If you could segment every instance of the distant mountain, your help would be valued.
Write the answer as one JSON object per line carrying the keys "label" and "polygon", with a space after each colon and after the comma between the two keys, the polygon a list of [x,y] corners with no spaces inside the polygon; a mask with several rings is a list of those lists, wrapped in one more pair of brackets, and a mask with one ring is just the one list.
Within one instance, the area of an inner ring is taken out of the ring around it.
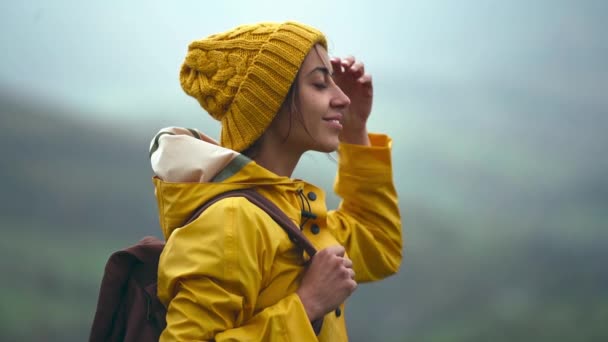
{"label": "distant mountain", "polygon": [[68,231],[75,229],[97,231],[101,229],[108,232],[119,232],[132,236],[138,236],[145,232],[157,233],[155,206],[147,149],[149,137],[129,135],[117,126],[69,118],[76,116],[72,109],[38,103],[19,102],[4,95],[0,95],[0,122],[3,132],[0,136],[0,152],[2,156],[0,176],[5,182],[4,195],[0,197],[0,216],[17,218],[28,217],[51,224],[56,228]]}

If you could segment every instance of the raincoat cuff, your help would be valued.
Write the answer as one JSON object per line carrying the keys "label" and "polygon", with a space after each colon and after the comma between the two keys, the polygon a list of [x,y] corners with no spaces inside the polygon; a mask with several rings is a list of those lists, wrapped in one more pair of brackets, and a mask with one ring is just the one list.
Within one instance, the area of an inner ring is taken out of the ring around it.
{"label": "raincoat cuff", "polygon": [[384,134],[378,134],[370,133],[368,135],[371,145],[372,146],[367,146],[342,143],[340,144],[338,149],[339,161],[339,167],[347,170],[352,169],[380,169],[385,170],[386,168],[391,166],[391,159],[392,139],[388,136]]}

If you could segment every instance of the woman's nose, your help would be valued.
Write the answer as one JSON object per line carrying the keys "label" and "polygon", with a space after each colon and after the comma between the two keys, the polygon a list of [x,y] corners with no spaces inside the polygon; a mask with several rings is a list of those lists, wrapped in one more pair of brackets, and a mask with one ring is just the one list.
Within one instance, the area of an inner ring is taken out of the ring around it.
{"label": "woman's nose", "polygon": [[336,89],[336,93],[334,97],[331,102],[332,107],[345,107],[349,106],[351,102],[349,97],[345,94],[339,86],[335,85]]}

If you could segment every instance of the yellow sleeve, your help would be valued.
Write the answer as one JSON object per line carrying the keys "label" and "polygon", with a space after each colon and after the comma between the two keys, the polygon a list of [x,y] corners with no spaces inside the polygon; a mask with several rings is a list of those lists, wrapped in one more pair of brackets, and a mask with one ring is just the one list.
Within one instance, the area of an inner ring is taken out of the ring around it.
{"label": "yellow sleeve", "polygon": [[397,195],[392,176],[391,153],[391,139],[385,135],[369,134],[371,146],[341,144],[338,150],[339,158],[338,175],[333,189],[342,199],[337,210],[328,213],[328,226],[336,238],[345,248],[352,261],[357,281],[362,282],[378,280],[398,272],[402,257],[402,238],[401,219],[397,199]]}
{"label": "yellow sleeve", "polygon": [[272,265],[278,242],[274,241],[264,228],[269,224],[275,224],[267,214],[244,198],[229,198],[220,201],[210,207],[196,220],[187,226],[175,230],[169,238],[161,256],[159,264],[158,295],[162,302],[168,306],[167,325],[161,336],[160,341],[298,341],[317,340],[299,297],[295,294],[288,294],[273,305],[256,311],[257,296]]}

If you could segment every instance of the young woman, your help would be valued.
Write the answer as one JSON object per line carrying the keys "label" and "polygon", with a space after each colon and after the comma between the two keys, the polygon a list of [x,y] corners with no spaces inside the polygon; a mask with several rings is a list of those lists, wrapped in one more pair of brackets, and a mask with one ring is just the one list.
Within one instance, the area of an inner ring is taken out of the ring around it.
{"label": "young woman", "polygon": [[[366,123],[372,108],[372,78],[354,58],[328,58],[326,37],[318,30],[298,22],[248,24],[191,43],[180,73],[181,86],[212,116],[221,122],[221,140],[219,144],[196,130],[171,127],[160,131],[152,142],[151,156],[161,225],[167,242],[159,264],[158,296],[167,308],[167,327],[161,337],[161,341],[347,341],[344,317],[344,303],[357,287],[357,283],[382,279],[398,271],[402,255],[401,221],[392,176],[390,150],[392,141],[386,135],[368,134]],[[223,192],[251,187],[275,204],[298,226],[319,251],[312,259],[292,242],[284,231],[261,209],[242,197],[227,198],[213,204],[191,223],[183,225],[195,210],[208,200]],[[310,150],[325,152],[338,151],[338,169],[335,191],[343,199],[336,211],[327,211],[324,191],[302,180],[290,178],[303,153]]]}

